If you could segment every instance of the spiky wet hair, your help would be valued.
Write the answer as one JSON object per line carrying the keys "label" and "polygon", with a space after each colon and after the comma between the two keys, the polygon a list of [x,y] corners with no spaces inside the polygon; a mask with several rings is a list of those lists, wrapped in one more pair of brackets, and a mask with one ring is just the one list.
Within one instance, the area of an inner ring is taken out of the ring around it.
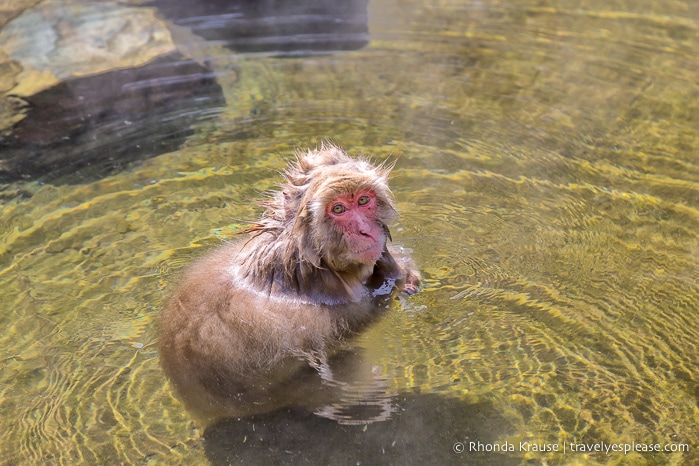
{"label": "spiky wet hair", "polygon": [[[385,163],[374,165],[365,157],[352,158],[339,147],[325,142],[319,148],[296,154],[296,158],[283,173],[284,179],[280,190],[264,203],[266,210],[261,219],[247,230],[257,234],[270,233],[276,237],[277,243],[287,245],[282,257],[287,273],[294,273],[300,262],[319,268],[321,259],[329,254],[331,246],[338,244],[340,233],[335,231],[336,237],[328,238],[329,227],[325,209],[328,203],[337,196],[355,192],[366,189],[374,191],[377,201],[377,217],[386,233],[390,237],[387,224],[396,219],[397,214],[387,179],[393,165]],[[314,234],[322,231],[326,236]]]}

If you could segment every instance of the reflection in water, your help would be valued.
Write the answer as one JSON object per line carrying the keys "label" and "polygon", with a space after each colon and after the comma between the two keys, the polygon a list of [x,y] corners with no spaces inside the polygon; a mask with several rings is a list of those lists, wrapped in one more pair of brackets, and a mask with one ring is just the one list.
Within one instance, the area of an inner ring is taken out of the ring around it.
{"label": "reflection in water", "polygon": [[[398,159],[392,182],[401,216],[393,238],[411,246],[425,277],[425,289],[405,303],[395,303],[382,320],[351,344],[386,383],[395,413],[389,421],[366,426],[382,440],[365,439],[360,459],[380,461],[394,431],[420,451],[404,450],[449,462],[498,463],[511,459],[551,464],[574,463],[692,464],[698,461],[699,342],[699,202],[698,7],[673,0],[626,2],[431,2],[378,0],[368,4],[369,45],[357,51],[292,58],[235,53],[217,43],[197,40],[177,45],[188,58],[199,48],[227,103],[216,119],[196,128],[181,149],[144,161],[141,166],[95,181],[65,185],[17,181],[1,185],[0,278],[3,366],[0,370],[0,412],[5,434],[0,463],[189,463],[257,458],[278,446],[302,456],[286,439],[314,433],[317,445],[330,438],[334,449],[348,451],[365,427],[340,425],[298,409],[259,420],[230,420],[207,430],[204,441],[157,366],[155,321],[168,287],[182,266],[259,215],[249,200],[274,187],[276,174],[295,145],[314,144],[319,136],[365,151],[377,159]],[[452,457],[452,444],[467,437],[490,441],[656,443],[676,449],[688,443],[688,453],[515,453]],[[264,452],[253,448],[251,432],[269,427],[275,432],[263,437]],[[226,432],[235,432],[247,448],[225,451]],[[311,460],[325,453],[306,444]]]}

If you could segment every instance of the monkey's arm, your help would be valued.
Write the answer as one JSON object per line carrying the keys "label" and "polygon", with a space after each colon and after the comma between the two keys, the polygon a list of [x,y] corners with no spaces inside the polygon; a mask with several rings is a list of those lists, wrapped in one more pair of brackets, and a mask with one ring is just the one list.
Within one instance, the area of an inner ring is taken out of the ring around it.
{"label": "monkey's arm", "polygon": [[384,279],[395,279],[400,281],[397,285],[402,287],[401,292],[411,295],[419,291],[421,276],[414,261],[405,249],[399,245],[392,245],[385,248],[384,252],[375,265],[375,276],[379,275]]}
{"label": "monkey's arm", "polygon": [[411,251],[398,244],[393,244],[387,248],[393,256],[395,260],[400,266],[404,274],[404,278],[405,282],[401,291],[407,295],[411,295],[419,291],[421,279],[420,273],[414,260],[409,254]]}

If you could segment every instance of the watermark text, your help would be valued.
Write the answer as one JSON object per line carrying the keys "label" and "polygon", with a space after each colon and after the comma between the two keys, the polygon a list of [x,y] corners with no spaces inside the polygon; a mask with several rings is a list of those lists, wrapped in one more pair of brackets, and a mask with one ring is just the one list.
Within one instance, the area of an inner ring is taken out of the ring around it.
{"label": "watermark text", "polygon": [[465,453],[485,452],[502,453],[524,453],[529,452],[552,453],[560,452],[565,454],[569,452],[576,453],[604,453],[608,455],[619,453],[625,454],[634,453],[664,453],[687,452],[691,449],[689,444],[679,443],[670,443],[663,445],[656,443],[618,443],[596,442],[592,443],[576,442],[551,443],[526,441],[514,442],[507,441],[490,443],[478,441],[467,441],[463,442],[454,442],[453,451],[458,454]]}

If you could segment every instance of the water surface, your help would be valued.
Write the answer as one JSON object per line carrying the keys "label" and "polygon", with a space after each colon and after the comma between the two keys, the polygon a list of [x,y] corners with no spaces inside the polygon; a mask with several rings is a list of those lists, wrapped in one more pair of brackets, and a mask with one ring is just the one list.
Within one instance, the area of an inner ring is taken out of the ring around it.
{"label": "water surface", "polygon": [[[316,460],[337,465],[360,461],[422,464],[426,457],[450,464],[688,464],[699,460],[699,109],[699,6],[690,1],[409,1],[375,0],[368,4],[368,44],[359,50],[293,54],[251,53],[183,34],[174,41],[183,57],[206,60],[226,102],[190,126],[178,149],[68,179],[6,180],[0,187],[0,294],[2,298],[0,401],[3,464],[181,464]],[[397,160],[392,182],[401,217],[392,238],[411,249],[424,277],[424,290],[407,300],[397,301],[384,319],[355,341],[384,380],[399,413],[387,422],[347,427],[300,412],[279,413],[253,422],[234,421],[203,433],[173,395],[157,363],[157,317],[168,287],[185,264],[238,231],[261,212],[253,200],[277,184],[278,174],[296,147],[312,146],[327,137],[353,152]],[[570,451],[571,444],[655,444],[684,452],[583,453]],[[514,444],[515,452],[470,452],[470,442]],[[567,447],[566,453],[522,451],[520,441]],[[142,135],[157,131],[144,123]],[[461,441],[467,451],[451,451]]]}

